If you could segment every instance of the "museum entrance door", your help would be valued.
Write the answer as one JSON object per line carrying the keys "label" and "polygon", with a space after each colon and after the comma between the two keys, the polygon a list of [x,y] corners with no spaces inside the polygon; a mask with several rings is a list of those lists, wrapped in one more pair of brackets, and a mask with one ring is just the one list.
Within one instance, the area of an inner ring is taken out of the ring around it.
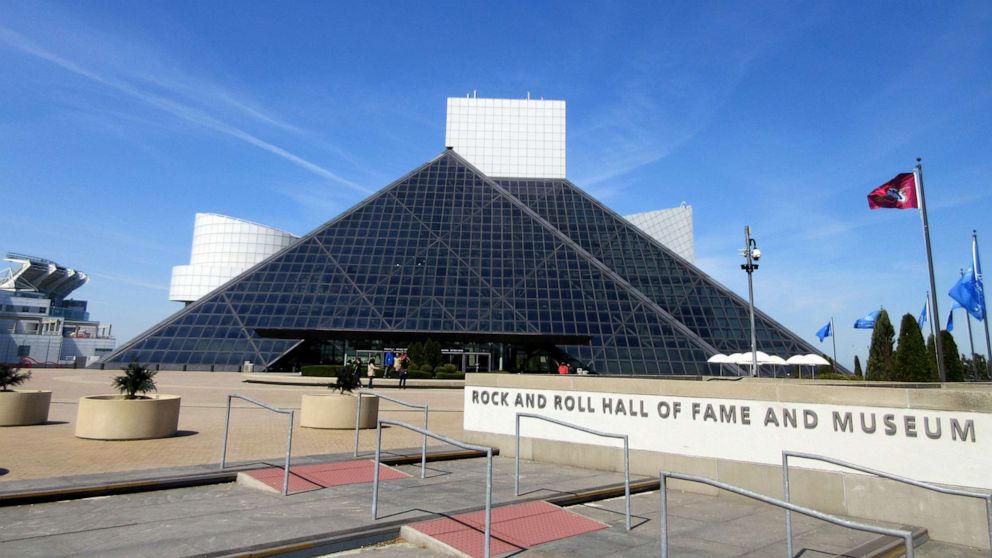
{"label": "museum entrance door", "polygon": [[491,370],[491,353],[465,353],[463,356],[463,360],[461,369],[465,372],[487,372]]}

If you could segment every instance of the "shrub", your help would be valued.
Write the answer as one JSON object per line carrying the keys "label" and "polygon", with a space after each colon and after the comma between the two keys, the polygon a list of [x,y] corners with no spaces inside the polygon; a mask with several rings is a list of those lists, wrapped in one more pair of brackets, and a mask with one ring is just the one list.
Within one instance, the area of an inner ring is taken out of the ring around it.
{"label": "shrub", "polygon": [[345,368],[341,365],[307,365],[302,367],[301,372],[301,376],[312,377],[337,377],[340,369]]}
{"label": "shrub", "polygon": [[430,364],[422,364],[419,368],[420,371],[423,372],[430,374],[433,378],[434,367]]}
{"label": "shrub", "polygon": [[432,379],[433,377],[432,373],[414,370],[410,370],[408,373],[408,379]]}
{"label": "shrub", "polygon": [[125,399],[131,400],[139,398],[135,395],[139,392],[143,394],[157,389],[153,378],[158,372],[140,364],[137,360],[133,360],[126,368],[123,368],[124,374],[114,378],[112,382],[113,387],[121,393],[125,395]]}
{"label": "shrub", "polygon": [[21,373],[19,369],[15,368],[6,364],[0,363],[0,391],[12,391],[8,388],[18,386],[31,378],[31,371]]}
{"label": "shrub", "polygon": [[437,367],[434,371],[439,375],[443,373],[445,374],[449,374],[458,372],[458,369],[456,365],[450,363],[446,363]]}
{"label": "shrub", "polygon": [[461,372],[437,372],[436,377],[437,379],[446,380],[465,380],[465,374]]}
{"label": "shrub", "polygon": [[835,380],[858,381],[863,378],[854,375],[837,372],[825,372],[823,373],[817,373],[816,378],[818,380]]}

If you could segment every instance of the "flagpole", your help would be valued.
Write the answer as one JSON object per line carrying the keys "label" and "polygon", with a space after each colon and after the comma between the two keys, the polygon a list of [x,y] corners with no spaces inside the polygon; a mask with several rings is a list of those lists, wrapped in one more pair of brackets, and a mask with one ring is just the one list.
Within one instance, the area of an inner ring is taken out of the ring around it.
{"label": "flagpole", "polygon": [[833,354],[834,366],[837,367],[836,346],[836,330],[834,326],[834,319],[835,318],[831,317],[830,325],[832,342],[833,342]]}
{"label": "flagpole", "polygon": [[[970,313],[966,310],[966,314],[967,324],[970,346],[970,352],[972,361],[974,364],[975,355],[974,342],[973,338],[971,322],[970,317]],[[960,274],[963,279],[964,276],[964,271],[962,267],[960,270]]]}
{"label": "flagpole", "polygon": [[934,316],[931,311],[929,300],[929,293],[925,291],[925,313],[929,322],[930,320],[929,328],[931,331],[931,336],[936,336],[934,331],[936,320],[935,322]]}
{"label": "flagpole", "polygon": [[[914,176],[919,195],[920,210],[922,221],[928,265],[930,287],[931,309],[933,315],[939,315],[933,266],[931,244],[925,198],[921,158],[917,158],[917,163],[914,169]],[[944,362],[941,336],[938,332],[935,336],[934,334],[938,375],[941,382],[946,382],[946,376],[944,368]],[[986,320],[986,332],[987,330],[987,318]]]}
{"label": "flagpole", "polygon": [[[985,304],[984,289],[984,284],[982,285],[983,293],[982,299],[983,305],[983,318],[987,348],[987,370],[990,376],[992,376],[992,344],[990,344],[989,327],[989,318]],[[976,265],[978,262],[978,253],[977,232],[973,229],[973,274],[977,275],[979,271]],[[982,282],[984,280],[979,278]]]}

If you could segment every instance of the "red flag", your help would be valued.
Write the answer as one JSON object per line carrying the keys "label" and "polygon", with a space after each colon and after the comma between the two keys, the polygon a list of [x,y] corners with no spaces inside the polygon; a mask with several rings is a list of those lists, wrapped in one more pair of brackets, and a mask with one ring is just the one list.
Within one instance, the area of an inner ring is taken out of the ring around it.
{"label": "red flag", "polygon": [[913,173],[900,173],[896,177],[869,193],[867,197],[870,209],[887,208],[895,208],[899,209],[918,208],[915,178]]}

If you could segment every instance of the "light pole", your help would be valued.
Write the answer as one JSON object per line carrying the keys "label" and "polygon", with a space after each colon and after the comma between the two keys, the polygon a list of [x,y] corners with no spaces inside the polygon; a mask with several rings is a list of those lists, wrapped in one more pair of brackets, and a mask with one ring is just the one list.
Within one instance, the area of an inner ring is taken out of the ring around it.
{"label": "light pole", "polygon": [[740,267],[748,273],[748,290],[749,294],[751,349],[752,359],[752,376],[757,376],[756,335],[753,291],[752,274],[759,267],[757,263],[761,256],[761,251],[757,248],[755,240],[750,235],[750,230],[749,226],[745,226],[745,247],[741,253],[746,259],[746,263]]}

